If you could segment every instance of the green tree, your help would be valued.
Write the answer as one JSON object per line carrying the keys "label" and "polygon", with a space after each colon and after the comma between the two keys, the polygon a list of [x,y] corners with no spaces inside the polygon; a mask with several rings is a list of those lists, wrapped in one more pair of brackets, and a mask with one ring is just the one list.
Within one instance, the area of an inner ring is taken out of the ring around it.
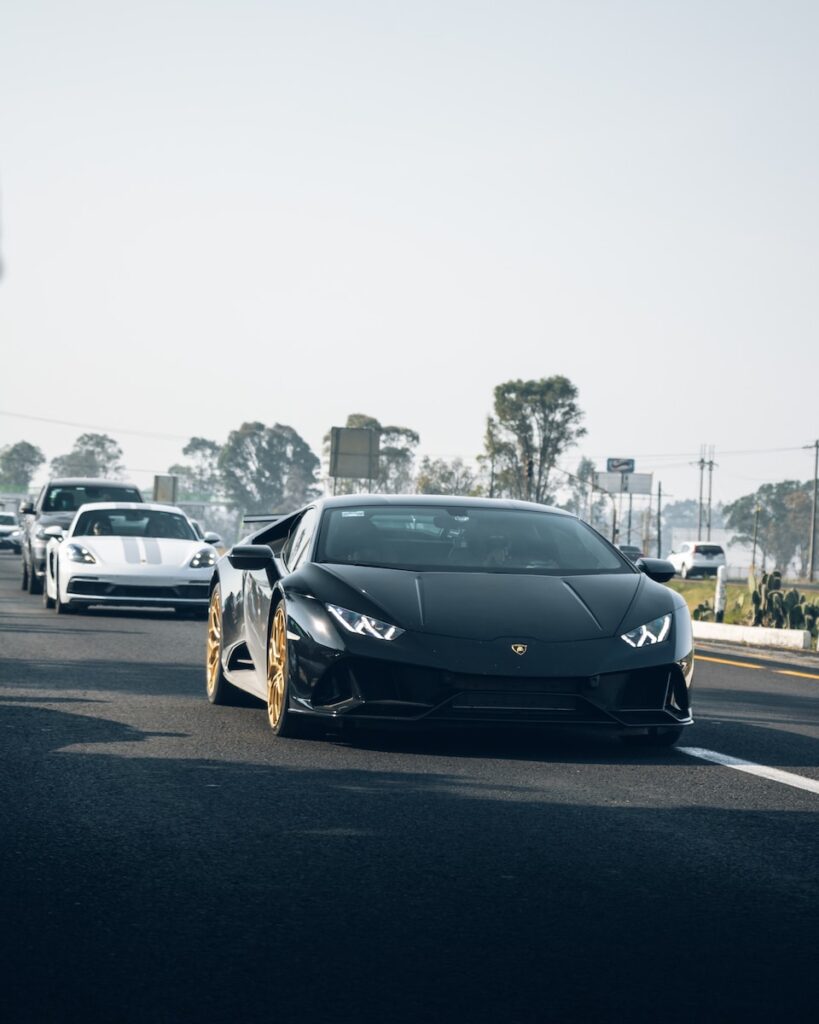
{"label": "green tree", "polygon": [[268,427],[260,422],[250,422],[231,432],[219,455],[218,464],[225,490],[234,503],[246,512],[258,513],[294,510],[318,495],[317,479],[320,462],[303,438],[292,427],[278,423]]}
{"label": "green tree", "polygon": [[77,437],[72,450],[68,453],[52,460],[51,469],[54,476],[63,477],[119,478],[124,470],[121,461],[123,454],[122,449],[114,439],[105,434],[86,433]]}
{"label": "green tree", "polygon": [[753,541],[755,516],[758,507],[757,528],[757,547],[760,552],[762,566],[770,557],[775,568],[784,573],[795,558],[804,565],[809,542],[810,502],[810,485],[791,480],[770,484],[764,484],[758,490],[724,506],[726,528],[737,531],[731,541],[751,545]]}
{"label": "green tree", "polygon": [[[362,414],[349,414],[345,426],[349,428],[362,428],[375,430],[379,436],[379,463],[378,474],[372,480],[336,479],[334,489],[336,494],[357,493],[370,489],[373,493],[407,493],[412,491],[415,455],[420,438],[416,432],[406,427],[392,425],[384,426],[375,418]],[[325,457],[329,459],[330,436],[329,432],[324,439]]]}
{"label": "green tree", "polygon": [[588,522],[596,528],[605,532],[608,525],[608,498],[593,486],[595,465],[592,459],[582,456],[573,475],[569,473],[569,496],[562,507]]}
{"label": "green tree", "polygon": [[[695,499],[685,499],[664,504],[662,514],[664,530],[670,530],[676,528],[696,531],[700,521],[700,515],[699,502]],[[715,503],[712,507],[711,526],[716,529],[724,528],[724,509],[720,503]],[[707,510],[704,505],[702,512],[702,528],[706,525]]]}
{"label": "green tree", "polygon": [[457,457],[450,461],[423,457],[416,482],[417,493],[426,494],[475,496],[482,494],[483,490],[478,481],[478,474],[464,463],[462,459]]}
{"label": "green tree", "polygon": [[24,492],[28,490],[31,479],[35,472],[45,461],[45,456],[40,448],[26,441],[21,441],[12,445],[8,445],[0,450],[0,490],[8,492]]}
{"label": "green tree", "polygon": [[583,414],[577,403],[577,389],[565,376],[554,376],[538,380],[513,380],[498,385],[494,390],[494,415],[487,419],[484,462],[489,468],[492,494],[544,503],[550,500],[550,476],[558,458],[587,432],[581,425]]}
{"label": "green tree", "polygon": [[200,501],[208,501],[218,497],[221,492],[221,477],[218,463],[221,447],[217,442],[200,437],[192,437],[182,452],[189,462],[176,464],[169,467],[168,472],[179,477],[179,500]]}

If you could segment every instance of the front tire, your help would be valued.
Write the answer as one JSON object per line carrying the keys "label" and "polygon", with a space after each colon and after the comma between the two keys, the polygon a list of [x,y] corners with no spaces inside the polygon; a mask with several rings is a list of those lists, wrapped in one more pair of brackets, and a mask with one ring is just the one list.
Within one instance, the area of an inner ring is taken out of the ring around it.
{"label": "front tire", "polygon": [[29,571],[28,568],[28,564],[26,561],[25,556],[23,556],[22,567],[21,590],[25,591],[28,590],[28,575]]}
{"label": "front tire", "polygon": [[42,593],[43,585],[43,580],[37,576],[33,563],[29,566],[28,579],[28,592],[32,595],[38,595]]}
{"label": "front tire", "polygon": [[286,609],[284,599],[276,607],[271,625],[268,644],[267,693],[267,711],[269,724],[276,735],[284,737],[304,736],[306,731],[306,723],[289,709],[289,682],[290,664]]}
{"label": "front tire", "polygon": [[683,564],[680,570],[680,575],[683,580],[688,579],[689,575],[689,571],[687,565]]}
{"label": "front tire", "polygon": [[206,654],[206,695],[211,704],[225,706],[234,706],[240,703],[240,693],[225,677],[222,662],[222,652],[223,632],[220,588],[218,584],[212,590],[208,614]]}

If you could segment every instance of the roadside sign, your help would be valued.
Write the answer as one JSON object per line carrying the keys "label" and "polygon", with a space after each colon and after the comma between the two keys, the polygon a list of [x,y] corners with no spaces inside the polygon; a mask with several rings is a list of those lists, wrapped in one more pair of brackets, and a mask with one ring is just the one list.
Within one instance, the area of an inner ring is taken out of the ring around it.
{"label": "roadside sign", "polygon": [[331,432],[330,477],[373,480],[378,475],[379,463],[379,432],[369,428],[348,428],[332,427]]}
{"label": "roadside sign", "polygon": [[594,474],[594,487],[612,494],[622,493],[641,494],[652,494],[653,473],[643,473],[599,472]]}
{"label": "roadside sign", "polygon": [[607,458],[607,472],[612,473],[622,473],[633,474],[635,469],[635,460],[632,458]]}
{"label": "roadside sign", "polygon": [[178,485],[178,477],[175,475],[154,475],[153,498],[155,502],[175,505],[177,501]]}

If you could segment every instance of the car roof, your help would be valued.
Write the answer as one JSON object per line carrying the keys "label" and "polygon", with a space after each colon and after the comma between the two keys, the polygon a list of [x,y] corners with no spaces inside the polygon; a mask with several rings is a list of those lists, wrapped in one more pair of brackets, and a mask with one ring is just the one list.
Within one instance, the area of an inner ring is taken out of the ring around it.
{"label": "car roof", "polygon": [[142,512],[149,511],[164,511],[178,514],[188,518],[185,512],[177,506],[158,503],[114,502],[89,502],[81,505],[76,512],[126,510],[133,510]]}
{"label": "car roof", "polygon": [[[353,495],[329,496],[318,499],[309,506],[324,509],[358,507],[364,505],[371,507],[410,506],[422,508],[427,507],[476,507],[535,511],[552,513],[563,516],[574,518],[573,514],[552,506],[519,500],[445,495],[357,494]],[[282,515],[293,515],[297,510]]]}
{"label": "car roof", "polygon": [[101,478],[54,478],[47,481],[46,487],[59,486],[94,486],[117,487],[128,488],[136,490],[136,485],[128,481],[118,480],[112,480]]}

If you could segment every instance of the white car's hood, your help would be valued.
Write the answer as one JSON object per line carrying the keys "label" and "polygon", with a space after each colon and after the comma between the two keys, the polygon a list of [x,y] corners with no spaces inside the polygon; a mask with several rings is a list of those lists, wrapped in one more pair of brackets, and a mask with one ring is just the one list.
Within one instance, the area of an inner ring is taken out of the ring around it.
{"label": "white car's hood", "polygon": [[98,564],[117,569],[131,569],[142,566],[185,567],[190,561],[196,552],[209,546],[202,541],[156,538],[109,536],[76,536],[68,539],[65,543],[75,543],[87,548],[96,558]]}

